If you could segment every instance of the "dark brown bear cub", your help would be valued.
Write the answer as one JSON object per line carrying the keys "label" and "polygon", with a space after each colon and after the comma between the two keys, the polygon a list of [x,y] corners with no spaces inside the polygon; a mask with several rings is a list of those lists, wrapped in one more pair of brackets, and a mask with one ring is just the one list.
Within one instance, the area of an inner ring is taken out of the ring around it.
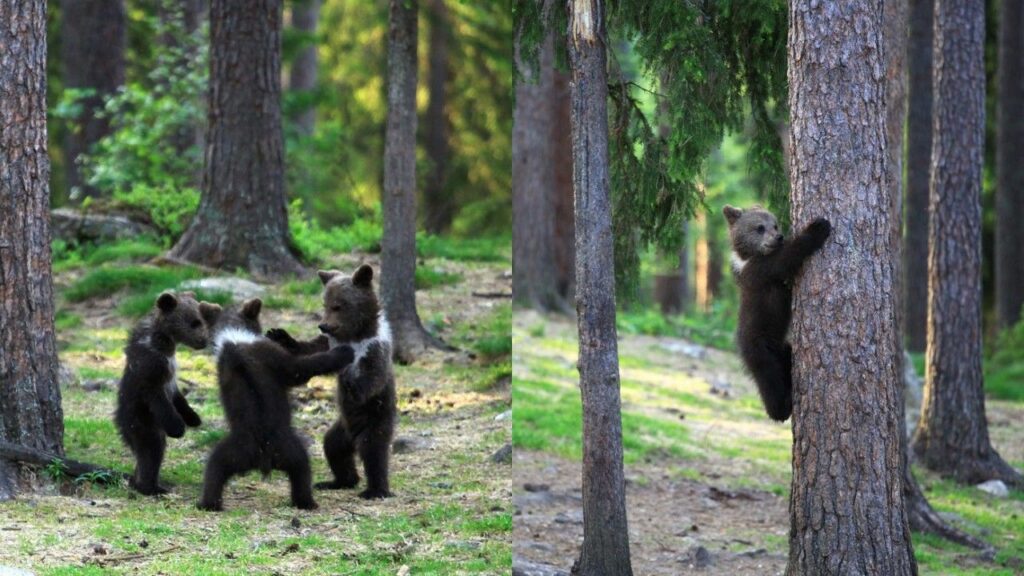
{"label": "dark brown bear cub", "polygon": [[324,321],[319,326],[322,335],[311,341],[297,342],[284,330],[270,330],[267,335],[298,355],[310,354],[345,344],[350,345],[355,353],[354,362],[338,374],[337,401],[342,415],[324,437],[324,452],[334,476],[333,480],[315,484],[318,489],[354,488],[359,481],[354,459],[355,452],[360,453],[368,486],[360,495],[365,500],[391,497],[388,478],[390,446],[397,421],[396,391],[391,358],[392,352],[390,329],[372,286],[373,269],[364,264],[350,277],[338,271],[320,271],[319,275],[324,285]]}
{"label": "dark brown bear cub", "polygon": [[223,488],[233,476],[258,469],[266,476],[273,470],[285,471],[290,481],[292,505],[301,509],[313,509],[317,506],[313,498],[311,470],[307,451],[292,427],[288,388],[303,385],[314,376],[338,372],[352,362],[353,354],[351,348],[342,346],[323,353],[296,357],[262,335],[259,318],[262,303],[258,298],[244,302],[240,309],[222,312],[214,328],[213,348],[216,359],[220,396],[230,432],[213,450],[205,468],[203,493],[198,507],[207,510],[221,510],[223,506]]}
{"label": "dark brown bear cub", "polygon": [[159,485],[159,473],[166,447],[166,437],[180,438],[184,435],[186,426],[197,427],[202,422],[177,387],[175,350],[179,342],[197,350],[206,348],[208,340],[208,325],[220,310],[218,305],[197,302],[190,291],[179,295],[166,292],[157,297],[155,310],[134,328],[125,349],[126,365],[119,387],[115,423],[123,439],[136,457],[136,466],[130,485],[144,495],[166,494],[167,489]]}
{"label": "dark brown bear cub", "polygon": [[823,218],[816,219],[801,233],[787,241],[779,231],[776,219],[770,212],[757,207],[744,210],[725,205],[723,212],[728,222],[733,247],[732,266],[740,292],[740,303],[737,341],[741,357],[756,383],[769,417],[780,422],[790,417],[792,410],[792,350],[786,339],[791,317],[792,283],[806,259],[823,246],[831,231],[831,224]]}

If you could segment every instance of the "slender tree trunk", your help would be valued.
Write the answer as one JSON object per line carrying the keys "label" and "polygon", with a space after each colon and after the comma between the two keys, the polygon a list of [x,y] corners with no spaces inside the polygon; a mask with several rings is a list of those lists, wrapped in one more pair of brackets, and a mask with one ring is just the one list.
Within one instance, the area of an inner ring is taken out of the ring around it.
{"label": "slender tree trunk", "polygon": [[968,0],[938,0],[936,5],[934,51],[934,107],[928,267],[929,296],[926,380],[920,420],[912,447],[925,466],[965,483],[975,483],[995,478],[1024,486],[1024,477],[1005,463],[990,443],[986,421],[981,360],[982,349],[981,300],[981,190],[984,132],[984,5]]}
{"label": "slender tree trunk", "polygon": [[584,576],[620,576],[632,574],[626,511],[619,378],[617,347],[612,221],[608,166],[607,79],[605,8],[603,0],[577,0],[569,4],[568,45],[571,74],[576,240],[576,306],[578,314],[580,384],[583,409],[583,467],[582,490],[584,522],[584,537],[580,556],[571,572]]}
{"label": "slender tree trunk", "polygon": [[[903,2],[890,2],[885,4],[885,45],[890,48],[886,52],[887,130],[889,162],[892,169],[888,171],[888,185],[895,207],[893,242],[898,246],[902,237],[902,175],[904,123],[907,117],[907,59],[914,56],[908,48],[907,19],[907,5]],[[909,440],[901,428],[900,442],[903,465],[903,494],[910,528],[915,531],[934,534],[958,543],[976,548],[986,548],[985,543],[947,524],[935,511],[925,497],[913,474],[909,456]],[[906,285],[908,281],[916,281],[927,289],[927,283],[910,277],[903,273],[904,290],[896,293],[905,298],[910,292]],[[905,354],[898,348],[895,361],[900,375],[904,374]],[[898,402],[900,422],[905,422],[905,402]],[[927,24],[931,24],[931,2],[924,3],[928,9],[926,16]],[[896,311],[909,311],[909,306],[898,305]],[[927,110],[931,110],[929,85]],[[902,263],[906,266],[908,258],[905,252]],[[910,67],[910,75],[921,74]],[[909,36],[916,34],[912,23]],[[920,6],[913,6],[910,11],[920,10]],[[905,380],[901,375],[900,382],[905,387]],[[927,128],[930,139],[930,117]],[[931,33],[930,29],[927,35],[930,43]],[[915,14],[920,19],[926,19],[920,14]],[[908,326],[903,321],[897,325]],[[926,254],[927,244],[925,240],[924,249]],[[932,77],[929,70],[926,78]],[[925,187],[927,199],[927,181]]]}
{"label": "slender tree trunk", "polygon": [[[298,0],[292,5],[291,16],[291,27],[307,36],[302,46],[291,65],[289,80],[289,90],[310,95],[316,90],[318,71],[317,44],[314,39],[317,32],[320,4],[320,0]],[[298,112],[293,120],[296,126],[303,135],[310,135],[314,132],[316,117],[316,107],[311,98],[308,105]]]}
{"label": "slender tree trunk", "polygon": [[[63,426],[56,345],[54,333],[49,220],[49,160],[47,154],[46,106],[46,4],[44,0],[0,3],[0,80],[0,204],[3,208],[0,212],[0,441],[63,455]],[[19,466],[12,461],[0,458],[0,500],[12,498],[18,486]]]}
{"label": "slender tree trunk", "polygon": [[928,224],[928,202],[931,155],[932,117],[932,51],[934,0],[910,0],[910,33],[907,53],[909,74],[908,91],[909,106],[907,128],[907,183],[905,216],[906,226],[903,254],[903,279],[904,325],[907,348],[913,352],[922,352],[926,349]]}
{"label": "slender tree trunk", "polygon": [[571,98],[568,73],[555,69],[552,86],[552,95],[554,114],[551,125],[552,160],[554,164],[555,224],[555,232],[554,243],[558,292],[567,303],[575,299],[575,228],[573,174],[573,158],[571,116]]}
{"label": "slender tree trunk", "polygon": [[304,272],[291,248],[284,183],[284,155],[280,103],[280,39],[282,15],[282,0],[255,0],[247,10],[236,10],[230,0],[212,0],[210,13],[211,41],[208,131],[202,194],[199,208],[190,226],[171,251],[172,257],[212,267],[227,269],[243,268],[260,277],[277,277]]}
{"label": "slender tree trunk", "polygon": [[102,109],[104,99],[114,93],[125,82],[125,45],[126,17],[123,0],[61,0],[62,20],[62,57],[65,88],[93,90],[93,94],[82,101],[81,112],[68,131],[65,144],[67,185],[73,194],[77,191],[77,198],[96,196],[98,191],[85,183],[79,169],[77,158],[110,132],[109,121],[96,115]]}
{"label": "slender tree trunk", "polygon": [[520,60],[520,33],[516,37],[516,58],[520,76],[516,79],[512,145],[513,165],[513,295],[517,304],[545,311],[562,310],[566,307],[558,289],[558,276],[555,257],[555,166],[553,157],[554,145],[550,132],[555,110],[552,99],[554,64],[554,48],[552,36],[549,29],[539,49],[539,68],[535,71]]}
{"label": "slender tree trunk", "polygon": [[449,47],[451,39],[451,23],[446,0],[429,0],[430,20],[430,37],[428,47],[428,90],[429,96],[425,119],[425,149],[430,162],[430,168],[424,190],[424,197],[426,204],[425,229],[432,234],[442,234],[450,229],[455,213],[455,200],[451,190],[446,187],[451,150],[450,141],[450,123],[448,119],[446,90],[449,78]]}
{"label": "slender tree trunk", "polygon": [[790,1],[789,64],[791,134],[792,220],[797,230],[819,216],[831,220],[833,234],[823,250],[808,260],[794,287],[792,336],[794,393],[790,552],[787,575],[884,574],[891,576],[917,574],[903,498],[903,467],[900,372],[896,360],[900,351],[898,203],[890,188],[895,175],[888,133],[887,82],[879,72],[886,70],[888,46],[884,39],[883,0],[864,0],[821,4],[808,0]]}
{"label": "slender tree trunk", "polygon": [[1024,152],[1024,35],[1024,0],[1002,0],[1000,12],[996,152],[996,206],[995,257],[996,313],[999,330],[1009,328],[1019,321],[1024,300],[1024,228],[1021,223],[1024,218],[1024,164],[1021,160]]}
{"label": "slender tree trunk", "polygon": [[712,298],[711,248],[713,241],[710,237],[711,232],[706,215],[699,211],[696,216],[696,222],[701,231],[696,238],[694,260],[695,296],[697,310],[705,313],[709,311]]}
{"label": "slender tree trunk", "polygon": [[416,242],[416,142],[417,28],[418,0],[390,0],[387,77],[387,97],[388,109],[386,126],[383,193],[383,224],[381,266],[381,295],[395,338],[394,357],[402,363],[412,362],[429,346],[441,346],[439,342],[425,331],[417,312],[415,296]]}

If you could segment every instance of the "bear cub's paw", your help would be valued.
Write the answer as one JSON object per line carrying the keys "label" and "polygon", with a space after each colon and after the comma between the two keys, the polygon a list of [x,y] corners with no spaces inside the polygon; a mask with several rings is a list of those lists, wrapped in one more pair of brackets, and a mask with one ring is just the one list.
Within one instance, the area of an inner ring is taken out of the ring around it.
{"label": "bear cub's paw", "polygon": [[267,338],[288,350],[292,350],[297,346],[297,342],[286,330],[279,328],[275,328],[267,331],[265,335]]}
{"label": "bear cub's paw", "polygon": [[359,498],[370,500],[384,499],[394,496],[391,492],[386,490],[372,489],[366,489],[358,494]]}
{"label": "bear cub's paw", "polygon": [[197,504],[197,508],[201,510],[208,511],[216,512],[223,511],[223,507],[222,503],[218,503],[214,502],[213,503],[201,501]]}
{"label": "bear cub's paw", "polygon": [[194,412],[182,414],[185,424],[189,427],[193,427],[193,428],[201,426],[202,422],[200,416]]}
{"label": "bear cub's paw", "polygon": [[318,504],[314,500],[310,499],[311,500],[295,502],[294,505],[296,508],[304,510],[315,510],[319,508]]}
{"label": "bear cub's paw", "polygon": [[807,226],[807,232],[809,235],[820,243],[824,243],[830,235],[832,227],[829,221],[824,218],[817,218]]}
{"label": "bear cub's paw", "polygon": [[331,490],[350,489],[355,487],[359,481],[359,477],[355,476],[354,478],[342,480],[322,481],[314,484],[314,488],[318,490]]}

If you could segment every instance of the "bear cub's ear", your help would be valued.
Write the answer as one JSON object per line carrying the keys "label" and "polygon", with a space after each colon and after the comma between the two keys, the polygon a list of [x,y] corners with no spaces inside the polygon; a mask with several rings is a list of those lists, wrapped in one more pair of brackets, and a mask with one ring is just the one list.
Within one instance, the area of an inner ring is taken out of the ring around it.
{"label": "bear cub's ear", "polygon": [[218,304],[202,301],[199,305],[200,314],[208,326],[213,326],[218,319],[222,311],[222,307]]}
{"label": "bear cub's ear", "polygon": [[360,287],[371,287],[373,275],[373,270],[371,266],[363,264],[353,273],[352,279],[353,285]]}
{"label": "bear cub's ear", "polygon": [[261,299],[257,298],[252,298],[244,302],[241,307],[241,315],[246,318],[253,320],[257,320],[261,311],[262,303]]}
{"label": "bear cub's ear", "polygon": [[729,225],[732,226],[741,216],[743,212],[741,209],[734,207],[730,205],[726,205],[723,209],[723,213]]}
{"label": "bear cub's ear", "polygon": [[333,270],[319,270],[318,275],[324,285],[328,284],[331,280],[341,275],[341,272]]}
{"label": "bear cub's ear", "polygon": [[164,313],[169,313],[177,307],[178,301],[177,297],[172,292],[164,292],[159,295],[156,301],[156,304],[159,310]]}

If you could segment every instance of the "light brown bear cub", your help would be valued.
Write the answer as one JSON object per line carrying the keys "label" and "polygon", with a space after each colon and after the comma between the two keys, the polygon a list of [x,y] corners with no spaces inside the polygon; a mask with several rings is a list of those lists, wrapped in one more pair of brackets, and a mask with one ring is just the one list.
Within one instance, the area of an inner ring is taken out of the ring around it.
{"label": "light brown bear cub", "polygon": [[341,415],[324,437],[324,452],[334,476],[333,480],[315,484],[318,489],[354,488],[359,481],[354,458],[356,451],[361,456],[368,486],[359,496],[368,499],[391,497],[388,478],[390,447],[397,421],[397,403],[392,361],[391,333],[384,313],[381,309],[372,285],[373,271],[369,265],[362,265],[350,277],[338,271],[320,271],[319,276],[324,285],[324,321],[318,326],[323,335],[306,342],[297,342],[285,330],[277,329],[268,331],[267,336],[295,354],[302,355],[317,353],[341,345],[350,345],[354,352],[354,361],[338,374],[337,400]]}

